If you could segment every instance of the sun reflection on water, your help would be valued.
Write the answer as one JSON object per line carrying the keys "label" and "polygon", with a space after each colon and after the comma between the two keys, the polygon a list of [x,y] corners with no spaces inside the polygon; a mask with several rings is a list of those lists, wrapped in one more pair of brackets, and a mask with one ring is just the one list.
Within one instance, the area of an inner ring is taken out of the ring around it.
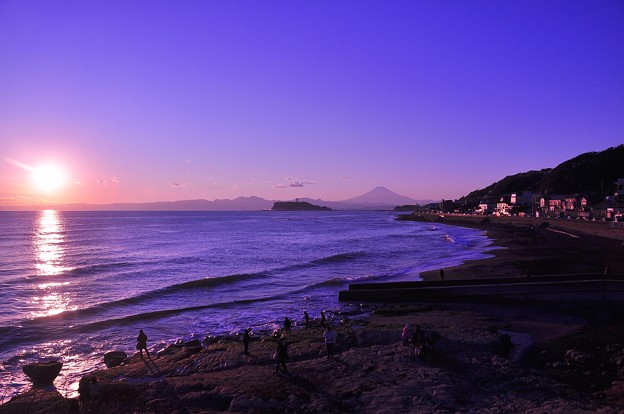
{"label": "sun reflection on water", "polygon": [[34,245],[37,258],[36,266],[40,275],[57,275],[68,269],[63,266],[63,261],[64,251],[63,246],[64,240],[63,227],[63,223],[58,211],[53,210],[45,210],[40,212],[37,229],[34,240]]}
{"label": "sun reflection on water", "polygon": [[[64,265],[65,250],[64,245],[65,240],[64,229],[64,224],[60,213],[54,210],[45,210],[40,212],[33,240],[35,256],[35,265],[38,276],[56,276],[72,269]],[[70,299],[66,293],[64,287],[69,285],[69,282],[46,282],[33,286],[37,291],[30,299],[29,304],[32,310],[31,318],[56,315],[66,310],[73,309]]]}

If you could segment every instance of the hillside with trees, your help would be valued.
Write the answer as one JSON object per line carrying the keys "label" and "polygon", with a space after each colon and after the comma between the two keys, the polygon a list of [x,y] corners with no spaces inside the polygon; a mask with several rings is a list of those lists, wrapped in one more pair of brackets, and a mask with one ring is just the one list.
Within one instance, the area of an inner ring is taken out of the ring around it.
{"label": "hillside with trees", "polygon": [[607,195],[613,194],[616,186],[615,181],[619,178],[624,178],[624,144],[603,151],[585,153],[562,163],[554,168],[537,171],[530,171],[509,176],[482,189],[478,189],[459,199],[458,202],[465,204],[473,204],[486,199],[498,197],[512,192],[529,191],[538,194],[583,194],[593,201],[600,201]]}

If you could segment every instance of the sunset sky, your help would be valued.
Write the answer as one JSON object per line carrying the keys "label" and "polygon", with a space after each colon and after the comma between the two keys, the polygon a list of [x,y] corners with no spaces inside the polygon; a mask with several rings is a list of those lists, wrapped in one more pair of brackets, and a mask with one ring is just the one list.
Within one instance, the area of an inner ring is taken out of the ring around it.
{"label": "sunset sky", "polygon": [[582,1],[225,1],[74,1],[0,0],[0,206],[46,202],[106,203],[231,198],[255,195],[270,199],[321,198],[330,202],[354,197],[381,185],[415,199],[457,198],[516,172],[552,167],[583,152],[598,151],[624,143],[624,2],[620,0]]}

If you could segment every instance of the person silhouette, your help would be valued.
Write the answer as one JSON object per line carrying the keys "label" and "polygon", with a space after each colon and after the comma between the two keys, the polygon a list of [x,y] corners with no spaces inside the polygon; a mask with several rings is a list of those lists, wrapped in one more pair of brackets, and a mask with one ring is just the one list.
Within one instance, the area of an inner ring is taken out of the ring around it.
{"label": "person silhouette", "polygon": [[409,341],[411,336],[413,332],[413,329],[411,323],[406,323],[402,331],[401,337],[403,341],[403,345],[405,346],[409,345]]}
{"label": "person silhouette", "polygon": [[282,365],[284,372],[288,373],[286,366],[286,361],[288,357],[288,341],[287,343],[286,338],[283,334],[277,342],[276,363],[275,373],[279,373],[279,366]]}
{"label": "person silhouette", "polygon": [[309,323],[310,318],[308,312],[306,311],[304,311],[305,327],[305,329],[308,329]]}
{"label": "person silhouette", "polygon": [[287,317],[285,317],[284,324],[284,328],[286,333],[290,333],[291,329],[291,320]]}
{"label": "person silhouette", "polygon": [[145,350],[146,354],[149,359],[151,359],[149,352],[147,348],[147,339],[148,339],[146,335],[143,331],[144,330],[140,329],[139,334],[137,338],[137,342],[136,349],[140,351],[140,355],[142,360],[143,358],[143,352],[141,351]]}
{"label": "person silhouette", "polygon": [[247,328],[244,332],[242,340],[244,347],[244,354],[246,355],[250,354],[248,352],[248,348],[250,340],[251,334],[252,336],[252,332],[251,328]]}
{"label": "person silhouette", "polygon": [[337,335],[337,333],[330,328],[332,327],[328,325],[327,328],[326,332],[322,333],[325,340],[327,351],[327,358],[331,358],[333,356],[334,352],[334,347],[336,343]]}

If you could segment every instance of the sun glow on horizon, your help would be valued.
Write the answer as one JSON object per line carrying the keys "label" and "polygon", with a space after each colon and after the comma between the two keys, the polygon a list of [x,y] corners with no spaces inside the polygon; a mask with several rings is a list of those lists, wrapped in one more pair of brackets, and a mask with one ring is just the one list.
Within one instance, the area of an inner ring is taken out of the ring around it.
{"label": "sun glow on horizon", "polygon": [[50,164],[35,168],[32,168],[31,173],[31,179],[36,189],[46,193],[52,193],[57,191],[65,185],[67,181],[67,177],[63,169],[56,165]]}

